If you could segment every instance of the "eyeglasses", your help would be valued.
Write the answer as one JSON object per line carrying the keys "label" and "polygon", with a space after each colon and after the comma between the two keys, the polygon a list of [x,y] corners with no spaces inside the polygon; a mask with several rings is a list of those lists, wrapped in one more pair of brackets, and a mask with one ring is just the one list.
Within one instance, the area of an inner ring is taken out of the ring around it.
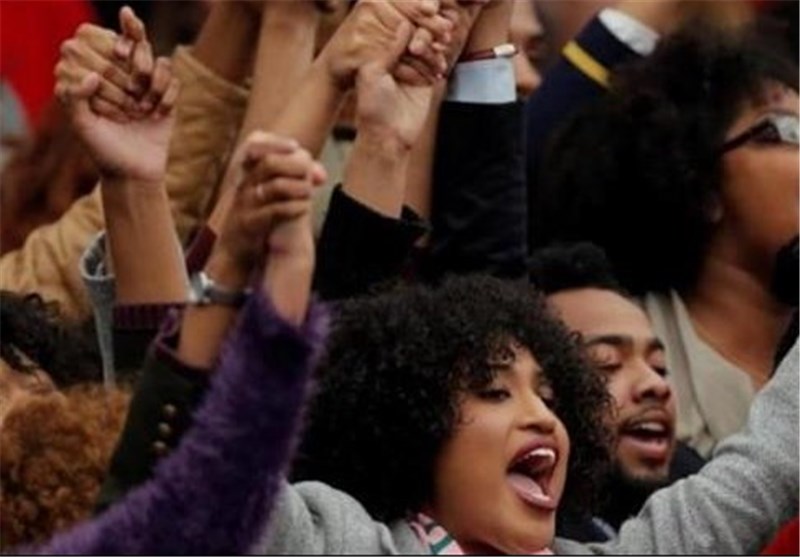
{"label": "eyeglasses", "polygon": [[800,145],[800,120],[797,115],[781,114],[774,114],[768,116],[762,121],[723,144],[719,153],[723,154],[740,147],[751,142],[763,145],[775,145],[779,144]]}

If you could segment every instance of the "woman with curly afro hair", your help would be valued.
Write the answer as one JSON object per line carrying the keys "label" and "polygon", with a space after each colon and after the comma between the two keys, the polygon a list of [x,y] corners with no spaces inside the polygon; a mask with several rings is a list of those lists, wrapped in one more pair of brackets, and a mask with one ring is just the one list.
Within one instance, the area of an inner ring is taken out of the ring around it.
{"label": "woman with curly afro hair", "polygon": [[[477,277],[452,279],[437,289],[420,286],[364,300],[345,303],[338,312],[320,374],[319,392],[295,469],[296,478],[319,480],[346,492],[360,501],[374,518],[389,522],[423,512],[422,524],[432,516],[468,550],[481,553],[498,550],[514,553],[530,552],[547,546],[554,536],[555,513],[564,495],[564,505],[589,505],[608,456],[605,432],[601,425],[608,401],[604,385],[583,360],[571,335],[547,310],[541,297],[530,286]],[[530,521],[531,513],[541,520]]]}
{"label": "woman with curly afro hair", "polygon": [[658,336],[664,340],[678,403],[678,436],[707,457],[719,441],[741,429],[754,395],[771,375],[775,353],[797,304],[798,166],[798,69],[772,45],[751,30],[726,31],[700,26],[692,26],[664,40],[652,55],[621,69],[612,79],[611,95],[574,116],[552,139],[545,162],[532,223],[541,246],[556,241],[590,241],[604,248],[625,288],[641,297]]}

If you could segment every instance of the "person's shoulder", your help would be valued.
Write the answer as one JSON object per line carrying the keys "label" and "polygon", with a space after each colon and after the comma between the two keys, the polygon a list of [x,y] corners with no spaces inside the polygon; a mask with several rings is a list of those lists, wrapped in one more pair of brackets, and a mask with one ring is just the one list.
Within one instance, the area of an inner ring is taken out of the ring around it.
{"label": "person's shoulder", "polygon": [[389,554],[404,553],[406,548],[417,554],[421,548],[395,527],[391,529],[386,525],[374,519],[360,502],[348,494],[324,483],[313,481],[306,481],[293,484],[284,484],[278,503],[271,519],[268,531],[262,542],[256,545],[254,554]]}

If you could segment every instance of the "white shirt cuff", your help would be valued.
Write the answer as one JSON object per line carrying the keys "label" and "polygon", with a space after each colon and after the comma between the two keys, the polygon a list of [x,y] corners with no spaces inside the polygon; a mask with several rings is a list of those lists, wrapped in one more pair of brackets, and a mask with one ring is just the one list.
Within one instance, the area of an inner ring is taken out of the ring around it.
{"label": "white shirt cuff", "polygon": [[612,8],[606,8],[601,11],[598,17],[605,27],[620,41],[628,46],[635,52],[643,56],[649,56],[655,49],[656,45],[660,38],[659,34],[645,24],[623,12]]}
{"label": "white shirt cuff", "polygon": [[494,58],[494,59],[465,62],[456,65],[450,79],[448,93],[446,101],[451,102],[483,104],[508,104],[516,101],[516,85],[512,60],[508,58]]}

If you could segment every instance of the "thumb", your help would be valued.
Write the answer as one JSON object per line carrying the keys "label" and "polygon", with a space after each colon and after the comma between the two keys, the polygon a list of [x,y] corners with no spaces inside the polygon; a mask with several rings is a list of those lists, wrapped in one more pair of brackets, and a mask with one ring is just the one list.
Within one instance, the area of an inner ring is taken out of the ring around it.
{"label": "thumb", "polygon": [[327,182],[328,178],[327,173],[323,165],[318,162],[314,162],[310,173],[310,177],[312,181],[312,185],[316,187],[323,185]]}
{"label": "thumb", "polygon": [[89,102],[93,95],[98,91],[101,81],[100,76],[94,72],[90,72],[85,75],[78,85],[68,86],[58,92],[62,101],[67,107],[73,120],[77,122],[85,122],[88,117],[91,116],[91,110]]}
{"label": "thumb", "polygon": [[413,35],[414,27],[409,21],[404,19],[397,26],[393,39],[382,60],[381,66],[388,71],[399,63],[400,59],[406,51]]}

